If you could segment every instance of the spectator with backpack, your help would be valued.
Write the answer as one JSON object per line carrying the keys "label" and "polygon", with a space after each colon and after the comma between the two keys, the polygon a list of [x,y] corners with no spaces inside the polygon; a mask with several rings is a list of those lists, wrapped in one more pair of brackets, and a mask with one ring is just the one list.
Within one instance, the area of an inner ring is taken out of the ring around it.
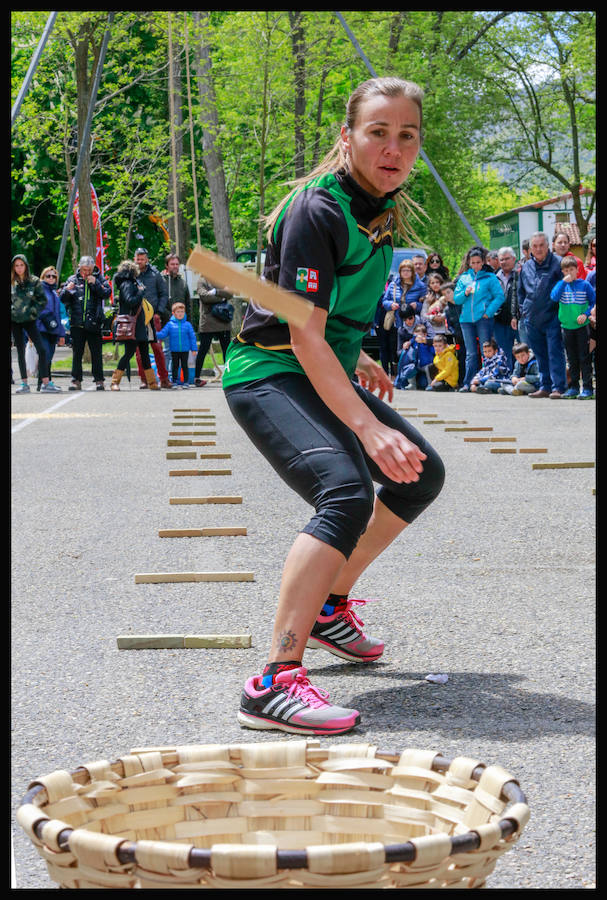
{"label": "spectator with backpack", "polygon": [[207,383],[200,377],[206,356],[214,339],[219,340],[224,360],[231,338],[231,323],[234,313],[234,309],[230,301],[234,295],[226,289],[217,288],[201,276],[197,286],[197,293],[199,300],[199,335],[200,341],[195,366],[195,385],[200,387]]}

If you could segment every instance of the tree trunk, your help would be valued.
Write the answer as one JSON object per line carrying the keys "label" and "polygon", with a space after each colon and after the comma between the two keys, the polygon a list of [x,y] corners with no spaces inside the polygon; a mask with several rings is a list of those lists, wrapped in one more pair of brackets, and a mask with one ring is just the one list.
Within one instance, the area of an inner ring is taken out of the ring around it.
{"label": "tree trunk", "polygon": [[195,24],[200,27],[197,62],[196,66],[203,138],[202,142],[203,156],[211,200],[215,238],[218,252],[227,259],[235,260],[235,250],[226,188],[222,154],[218,142],[219,123],[214,88],[212,82],[210,48],[206,39],[205,28],[210,14],[206,11],[193,11]]}
{"label": "tree trunk", "polygon": [[291,38],[294,63],[294,84],[295,88],[294,111],[294,134],[295,142],[294,169],[295,179],[305,176],[305,142],[304,127],[306,103],[305,90],[305,36],[301,11],[289,11],[289,18],[291,29]]}
{"label": "tree trunk", "polygon": [[264,61],[262,101],[262,119],[260,133],[261,144],[260,149],[259,178],[259,218],[257,234],[256,274],[261,275],[261,253],[264,241],[264,233],[263,218],[265,214],[265,161],[268,131],[268,102],[269,80],[269,52],[270,36],[268,20],[268,14],[266,10],[266,33],[267,43]]}

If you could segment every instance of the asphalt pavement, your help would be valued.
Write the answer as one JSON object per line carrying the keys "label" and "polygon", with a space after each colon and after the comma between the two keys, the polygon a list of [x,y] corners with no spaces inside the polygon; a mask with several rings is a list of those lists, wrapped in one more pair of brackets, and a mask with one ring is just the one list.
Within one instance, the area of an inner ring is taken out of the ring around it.
{"label": "asphalt pavement", "polygon": [[[309,517],[309,508],[287,489],[233,421],[219,385],[152,393],[124,380],[120,392],[95,392],[88,377],[83,392],[56,394],[11,395],[12,573],[12,824],[16,889],[54,888],[41,860],[13,816],[33,778],[98,759],[113,760],[137,747],[198,743],[243,743],[297,737],[240,729],[236,717],[241,686],[264,666],[284,558],[296,534]],[[595,402],[396,391],[394,401],[440,452],[448,472],[441,496],[362,576],[353,596],[382,598],[361,611],[368,632],[387,641],[383,660],[367,667],[349,664],[316,649],[304,655],[313,682],[329,691],[333,702],[361,710],[361,724],[338,742],[370,741],[390,752],[415,747],[502,765],[518,779],[531,808],[531,819],[517,846],[501,858],[487,883],[490,888],[574,889],[595,887],[595,468],[534,469],[533,464],[595,461]],[[216,448],[196,448],[229,452],[232,459],[208,462],[209,468],[231,468],[232,475],[174,477],[168,471],[208,465],[200,461],[166,460],[175,408],[207,407],[217,420]],[[159,634],[251,634],[251,649],[117,650],[118,635]],[[253,582],[137,584],[137,572],[253,571]],[[245,525],[246,537],[160,538],[159,529]],[[169,497],[242,495],[242,504],[170,505]],[[446,685],[426,682],[429,673],[447,673]],[[469,441],[469,437],[512,437],[515,442]],[[547,450],[543,453],[491,453],[505,448]],[[468,426],[492,431],[451,431]]]}

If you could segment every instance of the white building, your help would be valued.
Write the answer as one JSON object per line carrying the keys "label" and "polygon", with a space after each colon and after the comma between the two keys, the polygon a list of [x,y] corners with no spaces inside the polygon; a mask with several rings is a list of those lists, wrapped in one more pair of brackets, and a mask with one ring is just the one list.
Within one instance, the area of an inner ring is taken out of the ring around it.
{"label": "white building", "polygon": [[[520,257],[522,253],[522,242],[538,231],[545,232],[551,241],[556,231],[563,230],[569,234],[572,251],[582,259],[585,253],[574,213],[571,192],[554,198],[522,206],[503,213],[485,218],[490,228],[490,238],[489,249],[498,249],[504,246],[512,246]],[[580,192],[582,207],[585,214],[589,208],[593,193],[590,189],[582,188]],[[596,211],[594,210],[589,223],[589,230],[596,227]]]}

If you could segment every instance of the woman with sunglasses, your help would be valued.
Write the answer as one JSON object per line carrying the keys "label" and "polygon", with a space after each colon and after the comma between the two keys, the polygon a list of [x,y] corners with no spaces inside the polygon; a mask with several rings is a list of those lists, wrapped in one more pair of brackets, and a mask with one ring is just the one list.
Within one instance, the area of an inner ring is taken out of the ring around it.
{"label": "woman with sunglasses", "polygon": [[[47,357],[48,367],[50,376],[52,361],[57,344],[62,347],[65,343],[65,329],[61,320],[61,305],[57,291],[58,279],[55,267],[49,266],[42,271],[40,278],[47,300],[46,307],[39,313],[36,323]],[[41,390],[42,378],[39,370],[37,391]]]}
{"label": "woman with sunglasses", "polygon": [[431,252],[428,257],[427,262],[427,269],[426,274],[429,278],[430,275],[437,274],[441,276],[444,281],[450,281],[450,277],[448,268],[444,264],[443,260],[439,254],[435,252]]}

